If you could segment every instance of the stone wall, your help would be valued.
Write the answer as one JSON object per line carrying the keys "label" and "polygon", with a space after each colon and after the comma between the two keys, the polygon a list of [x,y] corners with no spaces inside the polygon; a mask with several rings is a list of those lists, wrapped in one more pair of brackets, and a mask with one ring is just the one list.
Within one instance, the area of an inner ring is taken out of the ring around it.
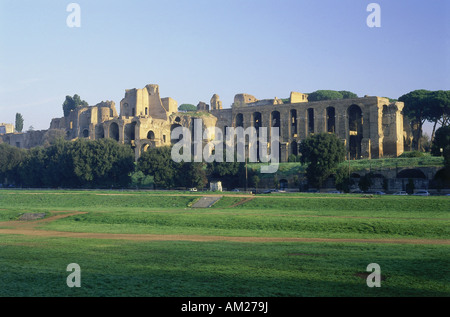
{"label": "stone wall", "polygon": [[[183,126],[191,129],[194,118],[203,119],[204,129],[214,126],[225,132],[226,127],[278,127],[280,132],[280,161],[285,162],[291,154],[297,155],[300,142],[312,134],[321,133],[334,133],[345,145],[349,157],[353,159],[366,158],[377,158],[385,156],[399,156],[404,150],[404,141],[409,142],[408,133],[404,133],[404,119],[402,115],[403,102],[390,103],[386,98],[374,97],[308,102],[308,95],[292,91],[287,104],[277,98],[260,100],[250,94],[236,94],[232,109],[224,109],[218,95],[214,94],[211,99],[211,106],[203,102],[198,105],[199,114],[178,114],[177,109],[177,102],[170,98],[160,98],[159,85],[147,85],[141,89],[127,89],[120,103],[120,114],[117,113],[114,102],[104,101],[94,106],[80,107],[74,110],[66,117],[53,119],[49,128],[63,130],[67,139],[86,138],[91,139],[112,138],[121,143],[130,144],[135,150],[137,158],[147,148],[171,144],[170,134],[174,127]],[[40,137],[34,136],[26,137],[11,135],[6,142],[23,147],[39,144]]]}

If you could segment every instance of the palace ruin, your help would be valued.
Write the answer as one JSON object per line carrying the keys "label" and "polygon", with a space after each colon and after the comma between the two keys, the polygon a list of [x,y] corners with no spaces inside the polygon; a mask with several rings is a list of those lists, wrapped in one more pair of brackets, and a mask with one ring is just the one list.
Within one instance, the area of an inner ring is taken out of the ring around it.
{"label": "palace ruin", "polygon": [[192,130],[194,119],[201,119],[204,128],[217,127],[224,131],[228,127],[278,127],[280,131],[280,162],[286,162],[291,154],[297,155],[300,142],[311,134],[324,132],[336,134],[344,143],[351,159],[368,158],[395,157],[403,153],[405,146],[410,143],[410,133],[402,115],[403,102],[391,102],[386,98],[366,96],[362,98],[309,102],[308,95],[292,91],[288,100],[282,100],[277,98],[260,100],[249,94],[236,94],[232,108],[224,109],[218,95],[213,94],[209,105],[204,102],[199,102],[196,112],[179,112],[177,102],[171,98],[160,98],[159,85],[148,85],[141,89],[128,89],[120,103],[119,114],[113,101],[105,101],[93,106],[79,107],[71,112],[67,117],[52,119],[49,130],[24,133],[6,133],[0,136],[4,142],[17,147],[26,148],[43,145],[50,132],[58,131],[68,139],[84,138],[93,140],[104,138],[111,138],[123,144],[128,144],[134,149],[136,158],[149,148],[169,145],[177,141],[170,138],[172,129],[181,126]]}

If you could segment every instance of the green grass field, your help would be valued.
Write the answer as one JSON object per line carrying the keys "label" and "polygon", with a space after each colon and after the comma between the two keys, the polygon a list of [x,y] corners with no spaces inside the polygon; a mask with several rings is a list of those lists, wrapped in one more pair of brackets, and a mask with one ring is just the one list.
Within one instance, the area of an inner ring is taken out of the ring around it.
{"label": "green grass field", "polygon": [[[200,197],[199,193],[116,191],[17,191],[2,190],[0,197],[0,296],[133,296],[166,297],[350,297],[450,296],[450,197],[380,196],[369,198],[358,195],[303,194],[259,195],[249,199],[249,195],[226,195],[211,208],[197,209],[189,207]],[[380,264],[383,279],[379,288],[368,288],[364,274],[369,263]],[[70,288],[66,285],[67,267],[72,262],[81,266],[81,288]],[[36,222],[32,231],[19,231],[33,222],[17,221],[23,213],[46,213],[43,223]],[[53,220],[60,212],[85,212]],[[190,238],[207,236],[203,241]],[[64,236],[74,232],[80,235]],[[128,238],[118,238],[119,234]]]}

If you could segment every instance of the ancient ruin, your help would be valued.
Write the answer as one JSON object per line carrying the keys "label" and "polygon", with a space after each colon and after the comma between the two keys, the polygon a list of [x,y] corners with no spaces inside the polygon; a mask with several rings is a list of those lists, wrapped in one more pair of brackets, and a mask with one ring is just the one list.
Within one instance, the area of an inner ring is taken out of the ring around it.
{"label": "ancient ruin", "polygon": [[171,98],[160,98],[159,85],[148,85],[141,89],[128,89],[120,103],[120,114],[116,110],[114,101],[105,101],[93,106],[80,107],[71,111],[68,116],[51,120],[50,130],[24,133],[5,133],[0,136],[5,142],[17,147],[28,148],[39,145],[43,145],[50,132],[58,131],[68,139],[84,138],[93,140],[104,138],[112,138],[123,144],[129,144],[134,150],[137,159],[148,148],[168,145],[177,141],[170,138],[172,129],[180,126],[192,129],[194,119],[201,119],[205,129],[209,127],[217,127],[224,131],[228,127],[280,127],[280,162],[286,162],[291,154],[297,155],[300,142],[311,134],[318,133],[333,133],[343,140],[351,159],[368,158],[378,158],[388,156],[395,157],[403,153],[405,145],[410,143],[410,132],[404,122],[402,111],[404,104],[400,102],[391,102],[386,98],[366,96],[362,98],[308,102],[308,95],[292,91],[289,98],[284,100],[276,98],[259,100],[254,96],[246,94],[236,94],[232,108],[224,109],[218,94],[213,94],[209,105],[204,102],[199,102],[196,112],[179,112],[177,102]]}

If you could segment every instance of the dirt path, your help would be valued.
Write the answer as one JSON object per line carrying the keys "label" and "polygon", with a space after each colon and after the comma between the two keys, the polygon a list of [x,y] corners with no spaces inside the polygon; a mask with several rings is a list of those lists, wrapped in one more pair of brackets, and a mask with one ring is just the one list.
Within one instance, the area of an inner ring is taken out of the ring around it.
{"label": "dirt path", "polygon": [[241,205],[250,201],[254,199],[256,197],[245,197],[247,198],[243,199],[236,203],[226,208],[233,208],[237,206]]}
{"label": "dirt path", "polygon": [[260,243],[275,242],[305,242],[309,243],[314,242],[359,243],[375,243],[398,244],[413,244],[450,245],[450,240],[414,239],[334,239],[310,238],[252,237],[213,236],[193,235],[168,235],[146,234],[121,234],[69,232],[46,230],[39,230],[37,226],[59,219],[71,216],[84,214],[87,212],[78,212],[52,211],[55,215],[42,219],[34,221],[16,221],[0,222],[0,234],[13,234],[30,236],[47,237],[81,238],[96,239],[107,239],[137,241],[188,241],[207,242],[220,241],[243,242],[256,242]]}

